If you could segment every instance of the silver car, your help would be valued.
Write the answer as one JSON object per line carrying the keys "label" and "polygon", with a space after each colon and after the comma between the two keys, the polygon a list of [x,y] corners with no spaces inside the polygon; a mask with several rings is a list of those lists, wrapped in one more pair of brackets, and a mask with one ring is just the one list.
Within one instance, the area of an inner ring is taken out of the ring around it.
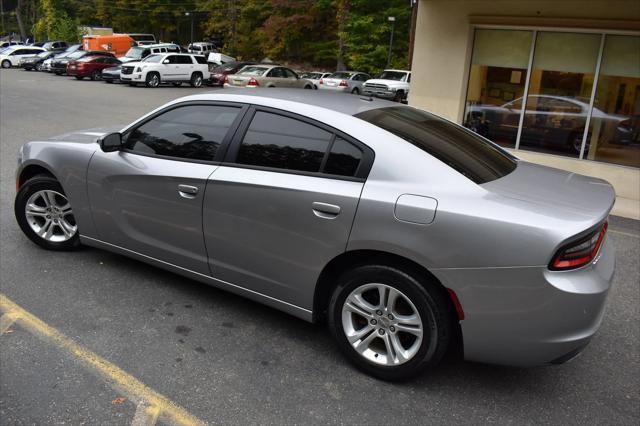
{"label": "silver car", "polygon": [[362,93],[364,89],[363,86],[365,82],[372,78],[368,74],[360,72],[348,71],[338,71],[326,77],[321,79],[318,85],[319,90],[329,90],[350,93],[358,95]]}
{"label": "silver car", "polygon": [[235,74],[231,74],[226,76],[224,87],[241,87],[256,88],[260,87],[273,88],[292,88],[313,89],[313,84],[311,81],[301,78],[291,69],[277,65],[267,65],[260,64],[256,65],[248,65]]}
{"label": "silver car", "polygon": [[616,194],[606,181],[519,161],[498,146],[460,126],[413,107],[339,94],[276,89],[266,92],[230,91],[184,97],[162,106],[116,132],[102,128],[26,143],[18,154],[16,218],[27,238],[49,250],[70,250],[82,244],[116,252],[253,299],[307,321],[326,322],[344,355],[363,371],[386,380],[408,379],[424,368],[436,365],[450,347],[462,347],[467,360],[522,366],[563,363],[581,352],[599,327],[614,270],[614,252],[606,235],[608,215]]}

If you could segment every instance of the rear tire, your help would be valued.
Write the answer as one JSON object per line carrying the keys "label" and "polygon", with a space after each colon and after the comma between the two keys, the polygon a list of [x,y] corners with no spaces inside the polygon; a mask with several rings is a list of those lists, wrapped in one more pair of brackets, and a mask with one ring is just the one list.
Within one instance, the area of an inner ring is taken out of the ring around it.
{"label": "rear tire", "polygon": [[381,265],[362,265],[347,271],[341,275],[330,302],[328,312],[329,328],[343,354],[358,368],[371,375],[384,380],[395,381],[411,378],[426,368],[436,366],[445,353],[454,334],[454,319],[452,307],[445,290],[438,284],[418,272],[407,272],[393,266]]}
{"label": "rear tire", "polygon": [[360,91],[357,87],[353,89],[351,93],[355,95],[359,95],[360,93]]}
{"label": "rear tire", "polygon": [[14,214],[23,233],[33,242],[46,249],[63,251],[76,249],[80,244],[78,228],[71,207],[61,186],[58,181],[51,177],[42,175],[38,175],[25,182],[19,189],[14,202]]}
{"label": "rear tire", "polygon": [[191,77],[190,82],[191,87],[198,88],[202,86],[203,81],[203,77],[201,73],[197,72],[193,73]]}
{"label": "rear tire", "polygon": [[94,70],[91,74],[90,78],[91,78],[92,81],[97,81],[101,80],[101,75],[100,71]]}

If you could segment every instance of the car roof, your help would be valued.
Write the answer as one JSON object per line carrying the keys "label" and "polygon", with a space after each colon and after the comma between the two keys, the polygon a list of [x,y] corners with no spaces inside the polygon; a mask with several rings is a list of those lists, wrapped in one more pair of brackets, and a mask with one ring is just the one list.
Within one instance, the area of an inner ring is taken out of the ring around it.
{"label": "car roof", "polygon": [[311,92],[303,89],[292,89],[278,88],[253,90],[228,88],[211,94],[194,95],[179,99],[176,102],[189,101],[216,101],[243,102],[257,104],[272,104],[271,100],[275,99],[319,107],[350,115],[373,109],[399,105],[399,104],[367,97],[329,91],[315,91]]}

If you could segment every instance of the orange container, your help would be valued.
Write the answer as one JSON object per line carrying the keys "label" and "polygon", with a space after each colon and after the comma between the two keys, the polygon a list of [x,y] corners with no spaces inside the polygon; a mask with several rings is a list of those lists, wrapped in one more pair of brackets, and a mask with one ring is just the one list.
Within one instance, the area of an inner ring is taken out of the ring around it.
{"label": "orange container", "polygon": [[83,37],[83,50],[93,50],[108,51],[114,53],[117,57],[124,56],[131,46],[135,45],[135,41],[128,34],[115,34],[111,35],[88,35]]}

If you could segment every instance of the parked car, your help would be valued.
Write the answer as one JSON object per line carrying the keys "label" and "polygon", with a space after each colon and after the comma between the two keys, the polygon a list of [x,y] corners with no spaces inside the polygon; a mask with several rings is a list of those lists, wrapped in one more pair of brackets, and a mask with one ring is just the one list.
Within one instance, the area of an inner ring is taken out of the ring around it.
{"label": "parked car", "polygon": [[599,328],[614,272],[614,250],[607,234],[607,218],[616,198],[612,186],[600,179],[527,163],[465,128],[414,107],[327,93],[303,96],[290,89],[230,94],[223,91],[174,100],[118,131],[98,134],[95,129],[27,143],[19,152],[14,212],[21,230],[33,242],[49,250],[68,250],[83,244],[109,250],[256,300],[308,321],[326,321],[338,347],[359,369],[387,380],[413,378],[422,369],[435,366],[456,341],[468,360],[522,366],[563,363],[579,354]]}
{"label": "parked car", "polygon": [[23,58],[20,65],[23,69],[28,70],[32,70],[41,71],[43,66],[44,61],[55,56],[59,52],[53,51],[42,51],[36,55]]}
{"label": "parked car", "polygon": [[114,57],[100,56],[86,56],[76,60],[68,61],[66,74],[80,80],[87,77],[94,81],[101,79],[101,73],[103,69],[112,67],[122,64],[119,60]]}
{"label": "parked car", "polygon": [[321,79],[327,77],[332,74],[331,73],[315,71],[311,72],[307,72],[300,74],[300,78],[302,78],[310,81],[313,85],[316,90],[318,89],[318,86]]}
{"label": "parked car", "polygon": [[145,84],[148,87],[157,87],[163,83],[169,83],[178,86],[187,81],[193,87],[200,87],[208,76],[208,67],[206,60],[203,56],[188,54],[158,54],[149,56],[140,62],[130,62],[122,65],[120,80],[131,85]]}
{"label": "parked car", "polygon": [[115,57],[112,52],[100,51],[96,51],[78,50],[70,54],[53,60],[50,67],[52,72],[53,72],[57,75],[61,75],[67,72],[67,64],[71,61],[80,59],[84,57],[92,56]]}
{"label": "parked car", "polygon": [[111,83],[120,82],[121,65],[117,65],[119,66],[104,68],[101,72],[101,79],[107,83]]}
{"label": "parked car", "polygon": [[56,59],[60,59],[65,57],[79,50],[82,50],[82,44],[75,44],[70,46],[64,51],[57,54],[56,55],[45,60],[42,64],[41,71],[51,72],[51,62]]}
{"label": "parked car", "polygon": [[251,65],[245,67],[235,74],[226,76],[224,87],[265,87],[267,88],[280,87],[313,89],[313,84],[308,80],[300,78],[295,72],[288,68],[277,65],[258,64],[260,65]]}
{"label": "parked car", "polygon": [[70,46],[64,41],[51,41],[44,43],[42,47],[46,50],[53,51],[64,51]]}
{"label": "parked car", "polygon": [[162,43],[160,44],[156,44],[135,46],[131,47],[123,57],[119,58],[123,63],[139,61],[143,59],[152,54],[171,53],[180,53],[181,50],[179,45],[171,43]]}
{"label": "parked car", "polygon": [[358,95],[358,94],[362,93],[364,82],[372,78],[368,74],[360,72],[348,71],[338,71],[326,77],[319,80],[318,89],[346,92]]}
{"label": "parked car", "polygon": [[240,70],[246,66],[256,64],[256,62],[250,61],[236,61],[234,62],[230,62],[210,69],[210,85],[217,86],[223,86],[225,81],[225,76],[235,74]]}
{"label": "parked car", "polygon": [[216,48],[215,44],[208,42],[196,42],[188,45],[187,49],[188,53],[200,55],[208,56],[208,54],[214,52],[218,52],[217,48]]}
{"label": "parked car", "polygon": [[20,41],[3,41],[5,42],[0,42],[0,49],[18,45],[24,45],[24,43]]}
{"label": "parked car", "polygon": [[[574,153],[580,153],[587,118],[590,109],[589,100],[581,98],[546,95],[529,95],[525,109],[520,145],[538,146],[542,145]],[[469,107],[464,123],[465,126],[492,140],[511,140],[515,141],[521,114],[523,98],[519,98],[501,105],[473,105]],[[602,123],[603,131],[603,141],[615,144],[630,144],[633,138],[630,116],[609,114],[593,106],[592,119]],[[590,133],[587,138],[586,150],[588,150],[590,142]]]}
{"label": "parked car", "polygon": [[411,72],[403,70],[384,70],[381,74],[374,79],[369,80],[365,82],[364,87],[363,94],[375,97],[392,100],[396,102],[405,102],[409,93],[411,77]]}
{"label": "parked car", "polygon": [[45,50],[39,47],[34,47],[18,45],[14,45],[6,49],[0,53],[0,66],[3,68],[7,68],[16,67],[20,65],[20,61],[24,58],[37,55]]}

